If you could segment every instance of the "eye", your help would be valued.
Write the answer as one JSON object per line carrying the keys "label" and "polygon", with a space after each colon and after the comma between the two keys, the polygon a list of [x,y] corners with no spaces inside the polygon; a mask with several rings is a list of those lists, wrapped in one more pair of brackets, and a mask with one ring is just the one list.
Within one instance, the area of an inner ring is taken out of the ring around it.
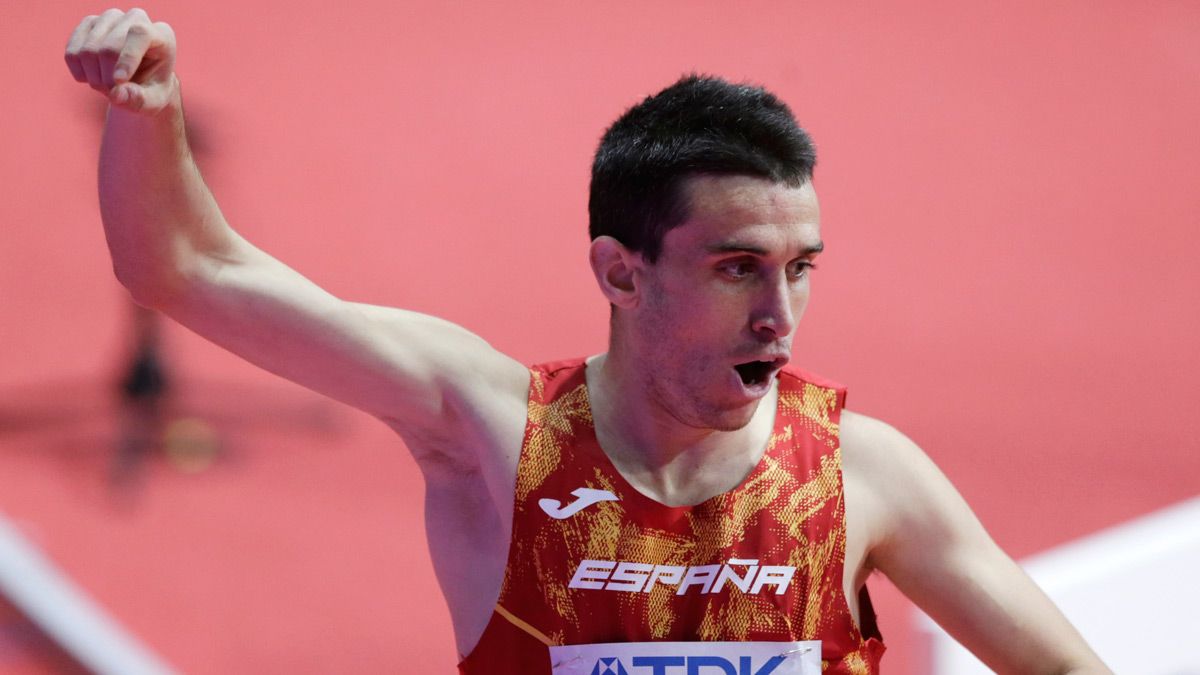
{"label": "eye", "polygon": [[717,269],[728,277],[734,279],[742,279],[751,275],[754,271],[754,263],[743,260],[736,260],[723,263]]}
{"label": "eye", "polygon": [[788,264],[788,276],[794,279],[800,279],[806,276],[810,270],[815,269],[816,265],[810,261],[805,259],[797,259]]}

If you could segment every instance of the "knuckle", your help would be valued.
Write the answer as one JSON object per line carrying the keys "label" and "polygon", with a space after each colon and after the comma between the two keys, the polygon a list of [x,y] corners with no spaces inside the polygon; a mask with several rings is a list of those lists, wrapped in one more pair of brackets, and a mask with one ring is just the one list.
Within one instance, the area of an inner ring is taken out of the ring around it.
{"label": "knuckle", "polygon": [[147,25],[140,23],[135,23],[130,25],[127,31],[127,36],[138,37],[144,37],[150,35],[150,29]]}
{"label": "knuckle", "polygon": [[111,41],[105,41],[99,45],[96,51],[101,58],[110,59],[116,59],[121,53],[123,45],[119,43],[115,43]]}
{"label": "knuckle", "polygon": [[145,10],[139,7],[134,7],[129,10],[128,15],[140,18],[147,18],[148,16]]}
{"label": "knuckle", "polygon": [[68,40],[68,50],[73,50],[77,51],[79,49],[91,30],[95,17],[87,17],[73,30]]}

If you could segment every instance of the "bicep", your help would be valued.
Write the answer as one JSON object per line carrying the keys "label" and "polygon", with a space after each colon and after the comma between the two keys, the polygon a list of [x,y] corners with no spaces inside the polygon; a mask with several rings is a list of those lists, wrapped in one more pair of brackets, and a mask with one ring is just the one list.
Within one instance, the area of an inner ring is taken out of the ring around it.
{"label": "bicep", "polygon": [[852,445],[860,446],[860,459],[881,515],[869,555],[872,565],[887,576],[907,596],[978,657],[998,672],[1062,672],[1074,665],[1099,665],[1098,660],[1062,614],[1014,561],[998,547],[948,479],[918,447],[894,429],[873,420],[864,420],[862,433],[851,432]]}
{"label": "bicep", "polygon": [[385,420],[400,430],[425,435],[452,434],[455,405],[470,400],[504,402],[508,397],[521,401],[528,377],[526,369],[462,327],[434,317],[415,312],[348,302],[336,297],[286,265],[243,240],[221,257],[199,260],[182,289],[162,310],[180,323],[260,367]]}

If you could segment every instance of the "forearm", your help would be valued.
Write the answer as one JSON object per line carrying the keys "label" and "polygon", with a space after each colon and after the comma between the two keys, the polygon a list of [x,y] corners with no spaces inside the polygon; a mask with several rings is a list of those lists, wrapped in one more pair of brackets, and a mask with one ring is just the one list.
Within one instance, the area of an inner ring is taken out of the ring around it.
{"label": "forearm", "polygon": [[206,256],[217,259],[228,250],[235,238],[203,180],[188,147],[178,80],[174,80],[169,104],[152,116],[110,106],[100,151],[99,188],[101,214],[116,276],[141,304],[161,307],[182,290],[189,277],[197,272]]}

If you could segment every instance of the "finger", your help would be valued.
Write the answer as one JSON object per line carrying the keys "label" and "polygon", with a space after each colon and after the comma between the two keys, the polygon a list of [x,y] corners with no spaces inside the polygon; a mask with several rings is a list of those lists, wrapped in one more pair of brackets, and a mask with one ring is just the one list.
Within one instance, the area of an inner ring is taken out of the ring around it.
{"label": "finger", "polygon": [[154,28],[167,40],[171,41],[173,43],[175,39],[175,34],[172,27],[166,22],[159,21],[153,24]]}
{"label": "finger", "polygon": [[111,87],[104,84],[101,63],[99,54],[103,46],[104,39],[124,14],[118,10],[110,9],[101,14],[95,22],[84,41],[80,54],[80,59],[89,83],[92,88],[102,91],[107,91]]}
{"label": "finger", "polygon": [[123,46],[113,64],[112,77],[114,85],[129,81],[138,70],[146,53],[153,41],[151,29],[147,23],[136,22],[130,24],[127,29]]}
{"label": "finger", "polygon": [[94,52],[80,51],[79,58],[80,68],[84,71],[86,82],[95,89],[102,89],[99,66],[97,56]]}
{"label": "finger", "polygon": [[149,18],[141,8],[134,8],[129,11],[111,30],[104,40],[104,47],[101,52],[102,75],[107,75],[106,85],[113,86],[128,80],[137,72],[145,53],[151,42],[151,31]]}
{"label": "finger", "polygon": [[79,82],[87,82],[87,75],[80,60],[79,52],[85,39],[90,32],[93,25],[99,17],[92,15],[84,18],[71,34],[66,47],[65,58],[67,65],[75,80]]}

